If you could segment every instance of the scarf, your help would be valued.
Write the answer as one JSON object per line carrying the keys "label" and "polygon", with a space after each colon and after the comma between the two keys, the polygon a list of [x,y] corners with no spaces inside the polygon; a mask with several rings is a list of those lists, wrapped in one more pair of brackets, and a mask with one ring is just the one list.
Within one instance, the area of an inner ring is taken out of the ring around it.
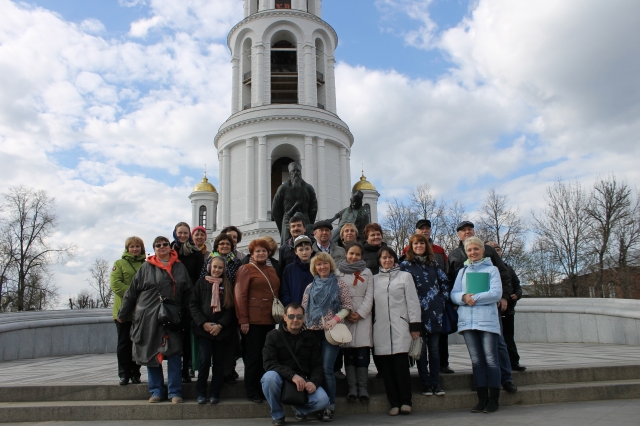
{"label": "scarf", "polygon": [[426,264],[427,258],[427,256],[423,256],[415,255],[415,261],[418,263],[422,264]]}
{"label": "scarf", "polygon": [[184,256],[188,256],[195,252],[200,252],[201,249],[196,246],[190,234],[188,239],[185,243],[180,243],[177,237],[176,231],[174,228],[173,235],[174,240],[171,245],[174,250],[178,252],[178,254]]}
{"label": "scarf", "polygon": [[213,278],[212,289],[212,296],[210,305],[214,314],[221,311],[220,294],[220,286],[223,280],[222,278]]}
{"label": "scarf", "polygon": [[314,281],[312,282],[308,292],[307,321],[308,326],[322,326],[322,318],[331,310],[335,315],[341,308],[341,304],[339,298],[339,294],[340,290],[337,277],[332,273],[328,276],[325,280],[318,275],[314,276]]}
{"label": "scarf", "polygon": [[379,268],[379,272],[384,273],[390,273],[399,270],[399,268],[398,264],[394,264],[391,268],[387,269],[386,269],[382,267]]}
{"label": "scarf", "polygon": [[169,275],[172,281],[173,285],[173,290],[174,296],[176,291],[175,280],[172,274],[172,268],[173,264],[180,262],[178,258],[178,254],[175,250],[171,250],[170,255],[170,259],[166,265],[155,255],[150,256],[147,260],[149,263],[159,268],[166,271]]}
{"label": "scarf", "polygon": [[347,263],[346,259],[339,262],[338,267],[339,271],[345,274],[353,274],[361,272],[367,267],[365,260],[360,260],[353,263]]}

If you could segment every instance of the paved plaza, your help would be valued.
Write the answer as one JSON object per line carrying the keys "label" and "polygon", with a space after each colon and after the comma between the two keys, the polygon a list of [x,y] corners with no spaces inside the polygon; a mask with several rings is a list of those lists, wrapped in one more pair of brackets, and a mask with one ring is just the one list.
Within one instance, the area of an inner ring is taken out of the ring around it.
{"label": "paved plaza", "polygon": [[[84,355],[30,359],[0,362],[0,386],[17,385],[89,384],[113,384],[118,381],[116,353],[96,355]],[[640,346],[573,343],[556,343],[552,344],[530,343],[522,343],[518,345],[521,356],[521,364],[531,369],[539,369],[590,366],[632,365],[640,363]],[[468,353],[465,345],[450,345],[450,365],[457,372],[471,372],[471,365]],[[237,370],[242,378],[243,372],[241,359],[238,363]],[[373,361],[369,367],[372,374],[376,372]],[[143,366],[142,378],[146,383],[146,372]],[[418,374],[414,366],[412,370],[413,374]]]}
{"label": "paved plaza", "polygon": [[[376,414],[337,416],[333,424],[340,424],[354,426],[389,425],[460,426],[500,426],[514,425],[547,426],[628,426],[640,424],[640,399],[620,400],[594,401],[545,405],[501,407],[499,411],[491,415],[471,413],[467,410],[424,412],[416,412],[409,416],[390,417],[384,414]],[[30,425],[37,426],[54,425],[58,426],[67,425],[78,426],[84,424],[95,426],[157,426],[254,426],[268,426],[272,422],[267,418],[259,419],[225,419],[146,421],[125,421],[60,422],[14,423],[17,425]],[[301,424],[322,424],[314,421]]]}

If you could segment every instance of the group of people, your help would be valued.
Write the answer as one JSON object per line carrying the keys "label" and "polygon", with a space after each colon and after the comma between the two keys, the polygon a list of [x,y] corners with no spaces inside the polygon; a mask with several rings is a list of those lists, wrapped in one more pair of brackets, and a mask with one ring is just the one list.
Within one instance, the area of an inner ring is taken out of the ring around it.
{"label": "group of people", "polygon": [[[250,241],[248,255],[236,249],[243,235],[237,227],[227,227],[216,237],[211,252],[206,249],[206,229],[181,222],[174,229],[172,242],[162,236],[153,240],[154,255],[146,257],[143,241],[137,237],[127,238],[122,258],[114,263],[111,280],[115,296],[113,313],[118,333],[117,353],[120,384],[140,383],[140,365],[147,366],[150,402],[159,402],[165,397],[176,403],[182,402],[182,383],[192,381],[192,368],[198,370],[196,386],[199,404],[218,403],[223,382],[234,383],[236,359],[241,355],[244,365],[244,385],[248,400],[258,403],[268,400],[274,425],[284,424],[283,388],[289,381],[306,396],[303,403],[294,406],[297,420],[303,420],[313,412],[323,421],[332,421],[335,415],[336,377],[343,363],[348,387],[347,401],[368,403],[368,369],[372,358],[384,383],[392,416],[411,413],[412,399],[409,361],[416,360],[423,395],[444,396],[438,374],[454,372],[448,367],[448,334],[459,331],[464,337],[471,358],[478,401],[472,412],[496,412],[501,388],[509,392],[517,391],[511,376],[511,369],[522,370],[513,337],[513,307],[522,294],[514,271],[502,262],[498,245],[475,238],[473,222],[464,221],[457,226],[461,246],[448,254],[430,240],[431,224],[426,218],[417,222],[416,231],[399,257],[384,241],[383,229],[376,223],[368,223],[362,232],[351,222],[339,227],[339,239],[332,238],[333,227],[330,220],[307,224],[304,216],[296,214],[288,220],[288,238],[279,246],[270,236]],[[479,272],[489,276],[487,289],[474,293],[467,291],[467,278]],[[340,345],[331,335],[345,323],[351,342]],[[168,362],[168,394],[164,395],[162,361]],[[181,311],[179,320],[166,321],[173,309]],[[277,306],[285,306],[283,317]]]}

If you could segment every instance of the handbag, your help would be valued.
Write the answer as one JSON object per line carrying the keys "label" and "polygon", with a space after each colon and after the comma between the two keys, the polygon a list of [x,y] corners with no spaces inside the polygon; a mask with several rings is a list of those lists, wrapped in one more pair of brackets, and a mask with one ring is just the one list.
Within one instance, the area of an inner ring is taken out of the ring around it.
{"label": "handbag", "polygon": [[158,312],[158,320],[161,325],[172,326],[176,326],[180,324],[182,319],[182,306],[173,300],[168,298],[163,298],[159,293],[158,295],[161,303],[160,304]]}
{"label": "handbag", "polygon": [[445,302],[444,310],[443,315],[443,333],[450,334],[454,333],[458,331],[458,313],[454,306],[450,302]]}
{"label": "handbag", "polygon": [[[305,388],[302,392],[297,390],[297,386],[292,380],[283,380],[283,385],[281,391],[280,400],[281,404],[300,406],[305,405],[308,401],[308,393]],[[278,331],[288,350],[299,369],[302,373],[303,370],[296,356],[290,346],[284,334],[284,331]]]}
{"label": "handbag", "polygon": [[269,285],[273,297],[272,310],[272,317],[276,323],[280,323],[284,316],[284,305],[280,301],[275,295],[272,288],[270,281],[266,275],[253,263],[249,263],[252,265],[262,274],[267,281]]}
{"label": "handbag", "polygon": [[[352,336],[349,330],[346,325],[341,323],[338,323],[330,330],[325,329],[325,337],[328,342],[332,345],[336,345],[337,346],[352,342]],[[323,329],[325,326],[324,316],[322,319]]]}
{"label": "handbag", "polygon": [[415,365],[416,361],[419,360],[422,352],[423,340],[420,335],[417,339],[412,339],[408,353],[409,361],[411,367]]}

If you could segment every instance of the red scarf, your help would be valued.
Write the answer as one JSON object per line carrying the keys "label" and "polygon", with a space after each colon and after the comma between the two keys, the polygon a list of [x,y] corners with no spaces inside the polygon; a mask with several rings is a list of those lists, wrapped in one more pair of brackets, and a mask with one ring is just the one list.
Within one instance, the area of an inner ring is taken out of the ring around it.
{"label": "red scarf", "polygon": [[356,287],[358,281],[364,282],[366,280],[360,276],[361,271],[356,271],[354,274],[354,279],[353,286]]}
{"label": "red scarf", "polygon": [[149,263],[161,269],[166,271],[169,275],[172,281],[173,285],[173,292],[175,297],[176,289],[175,280],[172,274],[172,267],[174,263],[180,262],[177,252],[175,250],[171,250],[170,255],[170,259],[166,265],[155,255],[150,256],[146,259]]}

